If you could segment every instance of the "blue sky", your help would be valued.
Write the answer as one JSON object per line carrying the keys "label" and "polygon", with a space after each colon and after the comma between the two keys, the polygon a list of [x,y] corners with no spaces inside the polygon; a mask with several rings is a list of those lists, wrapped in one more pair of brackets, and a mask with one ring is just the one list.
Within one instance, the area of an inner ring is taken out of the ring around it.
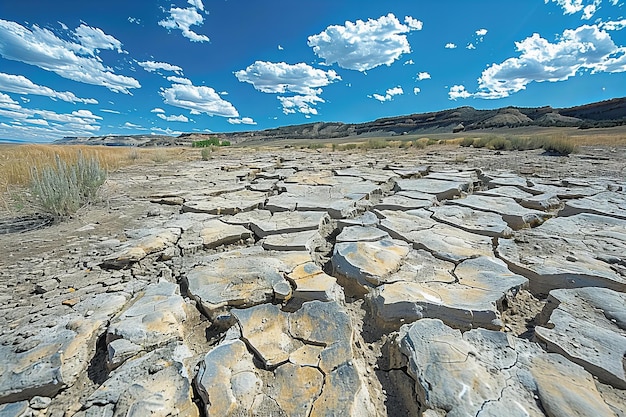
{"label": "blue sky", "polygon": [[458,0],[414,1],[320,0],[315,2],[231,0],[77,1],[22,0],[0,4],[0,138],[48,142],[65,136],[90,136],[112,134],[178,134],[182,132],[217,132],[251,130],[319,121],[363,122],[389,116],[427,112],[467,105],[482,109],[509,106],[572,106],[626,95],[626,0]]}

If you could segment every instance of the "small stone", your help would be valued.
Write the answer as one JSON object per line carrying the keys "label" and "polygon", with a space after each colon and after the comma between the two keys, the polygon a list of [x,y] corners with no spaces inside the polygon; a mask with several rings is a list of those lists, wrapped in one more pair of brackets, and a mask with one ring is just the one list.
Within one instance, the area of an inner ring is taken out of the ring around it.
{"label": "small stone", "polygon": [[69,299],[62,301],[62,305],[72,307],[78,303],[79,301],[80,303],[80,298],[72,298],[70,299]]}
{"label": "small stone", "polygon": [[31,399],[29,403],[30,407],[36,410],[41,410],[45,409],[51,404],[52,400],[52,399],[48,397],[36,396]]}

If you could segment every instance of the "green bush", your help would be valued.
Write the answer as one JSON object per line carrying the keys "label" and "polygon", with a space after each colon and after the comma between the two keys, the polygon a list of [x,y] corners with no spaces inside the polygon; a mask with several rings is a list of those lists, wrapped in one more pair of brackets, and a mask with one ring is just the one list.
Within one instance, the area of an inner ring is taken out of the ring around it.
{"label": "green bush", "polygon": [[98,189],[106,179],[106,171],[102,169],[95,158],[87,159],[79,152],[76,162],[72,164],[68,164],[57,155],[55,157],[55,166],[42,168],[40,172],[34,167],[31,172],[31,190],[44,210],[58,217],[67,216],[74,213],[81,207],[87,203],[94,200]]}
{"label": "green bush", "polygon": [[231,142],[227,140],[221,140],[221,141],[217,138],[210,138],[205,140],[197,141],[192,142],[192,147],[202,148],[214,146],[230,146]]}

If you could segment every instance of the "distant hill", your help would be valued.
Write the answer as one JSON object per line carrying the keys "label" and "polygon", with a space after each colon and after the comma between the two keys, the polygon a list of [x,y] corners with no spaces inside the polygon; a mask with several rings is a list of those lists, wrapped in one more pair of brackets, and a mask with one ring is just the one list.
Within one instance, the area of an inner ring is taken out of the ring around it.
{"label": "distant hill", "polygon": [[287,126],[258,131],[204,134],[194,133],[184,133],[177,137],[149,135],[83,137],[65,138],[54,143],[78,144],[97,144],[113,146],[175,146],[188,145],[194,141],[204,139],[209,136],[226,139],[233,143],[239,143],[249,140],[310,139],[323,139],[377,136],[392,136],[410,134],[449,133],[484,129],[529,126],[547,126],[588,128],[626,125],[626,97],[568,108],[556,109],[548,106],[536,108],[509,107],[492,110],[478,110],[468,106],[441,111],[384,118],[365,123],[349,124],[338,122],[321,122]]}

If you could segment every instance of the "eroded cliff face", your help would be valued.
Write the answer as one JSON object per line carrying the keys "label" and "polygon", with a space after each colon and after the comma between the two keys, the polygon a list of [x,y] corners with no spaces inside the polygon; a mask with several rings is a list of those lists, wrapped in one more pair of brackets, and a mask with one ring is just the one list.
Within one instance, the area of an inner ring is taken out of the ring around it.
{"label": "eroded cliff face", "polygon": [[74,144],[153,146],[190,146],[192,142],[218,136],[235,144],[251,140],[257,141],[310,139],[363,138],[376,136],[383,137],[411,134],[440,133],[455,133],[463,131],[498,128],[510,128],[526,126],[557,127],[579,127],[583,128],[620,126],[626,124],[626,97],[569,108],[555,109],[548,106],[536,108],[519,108],[511,107],[489,110],[478,110],[468,106],[434,112],[406,115],[379,119],[369,122],[350,124],[338,122],[319,122],[281,127],[257,131],[203,134],[195,133],[184,133],[178,137],[143,135],[64,138],[59,143]]}
{"label": "eroded cliff face", "polygon": [[0,235],[0,311],[0,416],[182,415],[189,416],[326,416],[563,415],[624,416],[626,380],[623,364],[626,347],[626,187],[623,172],[625,152],[596,148],[568,157],[545,156],[536,151],[502,153],[464,148],[439,147],[423,150],[387,149],[367,152],[222,150],[211,160],[126,168],[111,175],[103,190],[104,201],[82,210],[76,217],[35,231]]}

